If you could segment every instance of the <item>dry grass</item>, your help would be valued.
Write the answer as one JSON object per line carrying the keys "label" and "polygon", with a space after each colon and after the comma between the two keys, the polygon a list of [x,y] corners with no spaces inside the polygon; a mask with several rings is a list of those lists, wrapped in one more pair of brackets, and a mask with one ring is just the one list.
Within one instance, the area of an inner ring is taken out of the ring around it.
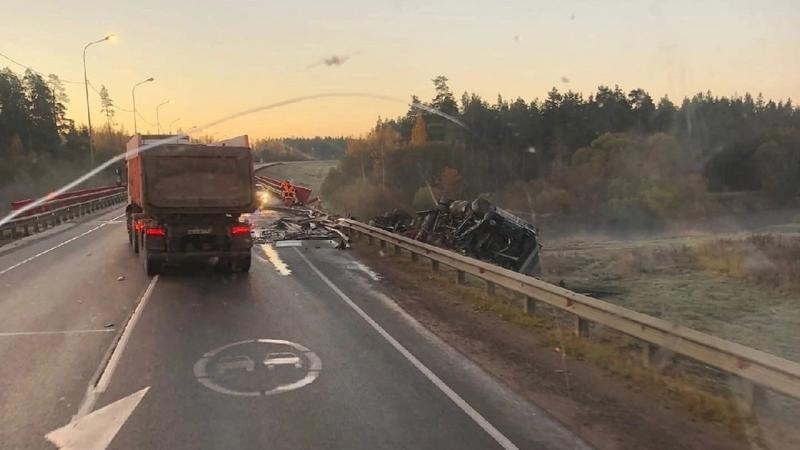
{"label": "dry grass", "polygon": [[756,234],[742,240],[723,239],[693,247],[684,248],[684,252],[691,261],[694,269],[708,271],[715,274],[748,281],[758,285],[790,292],[800,292],[800,237],[793,237],[770,234]]}
{"label": "dry grass", "polygon": [[762,350],[789,359],[800,360],[800,335],[796,331],[800,325],[800,237],[776,234],[756,234],[726,238],[695,238],[651,241],[601,242],[586,243],[561,250],[549,250],[544,254],[545,280],[556,283],[563,279],[570,289],[590,292],[594,290],[610,292],[604,299],[615,304]]}
{"label": "dry grass", "polygon": [[257,174],[280,179],[287,179],[311,188],[313,197],[320,195],[321,186],[329,170],[338,164],[338,160],[312,160],[310,161],[292,161],[260,170]]}

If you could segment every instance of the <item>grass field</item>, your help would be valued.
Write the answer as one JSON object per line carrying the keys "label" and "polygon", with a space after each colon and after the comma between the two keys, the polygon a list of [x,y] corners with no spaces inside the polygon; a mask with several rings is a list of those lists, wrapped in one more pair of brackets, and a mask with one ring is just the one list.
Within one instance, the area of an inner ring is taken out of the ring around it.
{"label": "grass field", "polygon": [[286,162],[258,171],[257,174],[284,180],[289,180],[312,188],[312,196],[319,196],[321,185],[327,175],[328,171],[339,163],[337,160],[315,160],[313,161],[298,161]]}
{"label": "grass field", "polygon": [[668,239],[629,241],[567,241],[552,242],[547,246],[543,256],[546,280],[555,283],[563,280],[567,287],[631,309],[800,362],[800,235],[796,233],[773,233],[760,234],[716,235],[702,235]]}

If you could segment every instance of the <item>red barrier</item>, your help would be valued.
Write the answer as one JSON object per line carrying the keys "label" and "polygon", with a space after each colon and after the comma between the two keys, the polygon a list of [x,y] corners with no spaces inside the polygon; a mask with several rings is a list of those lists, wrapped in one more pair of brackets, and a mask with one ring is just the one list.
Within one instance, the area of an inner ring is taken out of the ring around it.
{"label": "red barrier", "polygon": [[[33,208],[19,215],[19,217],[25,217],[50,211],[59,208],[91,200],[121,192],[124,192],[125,188],[117,186],[106,186],[102,187],[67,192],[53,197],[44,203]],[[10,203],[12,210],[18,210],[36,201],[36,199],[26,199]]]}

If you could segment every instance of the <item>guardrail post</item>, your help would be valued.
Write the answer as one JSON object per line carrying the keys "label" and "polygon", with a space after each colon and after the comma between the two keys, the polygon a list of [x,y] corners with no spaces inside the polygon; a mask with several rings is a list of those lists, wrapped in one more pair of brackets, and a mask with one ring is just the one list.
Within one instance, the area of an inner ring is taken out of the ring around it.
{"label": "guardrail post", "polygon": [[381,249],[385,249],[386,247],[386,241],[382,240],[380,240],[380,247]]}
{"label": "guardrail post", "polygon": [[439,261],[431,259],[431,267],[433,271],[438,272],[439,270]]}
{"label": "guardrail post", "polygon": [[395,255],[401,255],[401,248],[400,246],[396,244],[394,247],[394,251]]}
{"label": "guardrail post", "polygon": [[460,284],[465,284],[466,282],[466,275],[464,271],[458,270],[457,273],[457,283]]}
{"label": "guardrail post", "polygon": [[368,236],[368,244],[371,245],[374,243],[374,240],[373,236],[369,235]]}
{"label": "guardrail post", "polygon": [[575,324],[574,335],[577,337],[589,337],[589,321],[578,316],[575,316]]}
{"label": "guardrail post", "polygon": [[743,402],[746,411],[751,415],[755,415],[759,406],[765,404],[767,400],[766,389],[762,386],[747,380],[742,379],[741,382]]}
{"label": "guardrail post", "polygon": [[411,261],[413,262],[417,262],[418,260],[418,254],[412,251],[410,255],[411,255]]}
{"label": "guardrail post", "polygon": [[496,289],[495,290],[495,285],[493,282],[487,281],[486,284],[486,289],[487,295],[491,295],[489,296],[495,295]]}
{"label": "guardrail post", "polygon": [[649,368],[653,366],[654,358],[655,354],[657,350],[657,346],[654,345],[647,342],[642,342],[642,363],[645,367]]}
{"label": "guardrail post", "polygon": [[523,309],[525,314],[532,314],[535,312],[536,308],[536,300],[529,296],[525,296],[523,299]]}

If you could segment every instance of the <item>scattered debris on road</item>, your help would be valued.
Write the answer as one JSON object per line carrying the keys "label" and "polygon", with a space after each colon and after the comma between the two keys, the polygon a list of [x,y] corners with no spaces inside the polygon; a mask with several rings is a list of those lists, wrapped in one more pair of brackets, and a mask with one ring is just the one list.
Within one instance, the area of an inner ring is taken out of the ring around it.
{"label": "scattered debris on road", "polygon": [[123,281],[125,280],[125,276],[119,275],[121,276],[118,276],[116,280],[119,281]]}
{"label": "scattered debris on road", "polygon": [[[337,242],[337,248],[349,248],[349,239],[342,231],[337,228],[336,216],[328,214],[315,208],[299,206],[289,207],[276,207],[266,206],[263,210],[245,218],[251,225],[251,235],[255,243],[260,244],[287,241],[312,240],[332,240]],[[282,213],[273,217],[268,216],[270,211]],[[262,212],[267,214],[258,214]]]}

